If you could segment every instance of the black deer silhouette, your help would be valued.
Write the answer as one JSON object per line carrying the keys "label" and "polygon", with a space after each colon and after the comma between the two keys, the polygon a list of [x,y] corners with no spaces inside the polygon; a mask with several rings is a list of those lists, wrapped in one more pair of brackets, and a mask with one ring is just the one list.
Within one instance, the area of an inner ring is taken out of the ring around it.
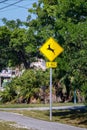
{"label": "black deer silhouette", "polygon": [[55,54],[54,49],[51,48],[49,44],[47,50],[49,50]]}

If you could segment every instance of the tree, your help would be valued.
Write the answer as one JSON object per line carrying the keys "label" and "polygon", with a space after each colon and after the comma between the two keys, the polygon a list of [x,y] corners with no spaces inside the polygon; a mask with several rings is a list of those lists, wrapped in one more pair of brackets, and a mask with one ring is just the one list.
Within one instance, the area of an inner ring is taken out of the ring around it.
{"label": "tree", "polygon": [[[8,20],[4,18],[3,21],[5,25],[6,26],[0,27],[3,28],[3,35],[1,31],[1,40],[0,45],[1,43],[1,49],[3,44],[4,44],[3,49],[3,53],[1,52],[3,55],[1,55],[1,62],[4,62],[3,64],[4,66],[13,66],[20,65],[22,62],[27,70],[30,66],[30,63],[34,60],[35,60],[36,55],[39,55],[36,52],[37,48],[37,44],[36,42],[37,40],[35,39],[31,29],[29,30],[22,28],[19,27],[24,23],[19,20],[13,21],[15,20],[8,21]],[[2,65],[1,70],[3,67]],[[4,63],[7,64],[5,65],[4,64]],[[4,57],[2,56],[5,55]],[[6,30],[7,28],[7,32]],[[5,62],[3,61],[5,60]]]}
{"label": "tree", "polygon": [[84,95],[86,106],[87,104],[87,82],[84,82],[84,83],[81,88],[83,93],[83,97]]}
{"label": "tree", "polygon": [[2,26],[1,28],[0,26],[0,70],[1,72],[2,68],[6,67],[8,65],[9,55],[9,44],[11,32],[10,31],[6,26]]}
{"label": "tree", "polygon": [[46,0],[39,0],[37,5],[35,2],[32,9],[29,9],[29,12],[32,16],[32,13],[36,15],[36,19],[31,19],[29,15],[26,22],[25,21],[26,29],[19,28],[14,28],[12,31],[10,42],[9,46],[12,52],[14,52],[14,56],[9,58],[13,61],[14,61],[15,65],[19,63],[19,64],[24,63],[25,67],[29,69],[30,62],[36,57],[44,57],[38,52],[39,48],[50,36],[55,38],[64,49],[64,51],[55,61],[59,62],[58,63],[58,67],[56,69],[55,78],[54,83],[56,79],[57,79],[65,84],[67,92],[67,98],[69,98],[70,91],[75,87],[79,89],[83,86],[86,81],[87,73],[86,74],[87,69],[86,64],[87,50],[86,52],[87,44],[87,26],[86,28],[87,22],[87,4],[86,0],[58,0],[50,0],[52,1]]}
{"label": "tree", "polygon": [[9,28],[10,30],[14,30],[13,29],[22,27],[24,25],[22,21],[20,19],[14,20],[8,20],[5,18],[2,19],[3,24]]}
{"label": "tree", "polygon": [[[56,59],[58,62],[58,67],[56,70],[56,78],[59,78],[60,80],[64,77],[64,83],[66,83],[67,93],[69,93],[72,88],[72,86],[70,90],[70,86],[71,86],[74,84],[74,86],[80,89],[79,86],[80,86],[85,82],[87,74],[86,73],[87,69],[86,64],[86,57],[87,51],[86,53],[87,43],[87,37],[86,39],[87,31],[86,25],[87,23],[87,2],[83,0],[73,0],[75,1],[69,0],[62,0],[64,1],[58,0],[52,0],[50,3],[48,0],[46,1],[40,0],[38,3],[33,5],[33,9],[29,9],[30,13],[32,13],[36,14],[36,19],[29,21],[28,26],[29,24],[30,28],[34,30],[33,32],[35,32],[37,40],[38,40],[38,46],[39,46],[47,39],[51,36],[52,36],[63,46],[64,50],[63,54],[62,54]],[[75,83],[71,83],[71,80],[74,76],[74,82]],[[66,80],[69,82],[65,82]],[[58,75],[57,73],[58,71]]]}

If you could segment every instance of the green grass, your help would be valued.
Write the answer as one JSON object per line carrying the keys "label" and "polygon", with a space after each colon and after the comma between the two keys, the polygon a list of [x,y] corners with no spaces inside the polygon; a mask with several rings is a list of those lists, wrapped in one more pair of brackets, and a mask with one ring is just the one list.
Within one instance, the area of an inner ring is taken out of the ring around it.
{"label": "green grass", "polygon": [[18,125],[12,122],[10,122],[0,121],[0,130],[27,130],[27,129],[20,127],[16,126]]}
{"label": "green grass", "polygon": [[[14,104],[9,103],[5,104],[0,104],[0,108],[23,108],[36,107],[49,107],[49,104]],[[73,103],[53,103],[52,106],[73,106],[76,104]],[[77,103],[76,105],[84,105],[80,103],[80,104]]]}

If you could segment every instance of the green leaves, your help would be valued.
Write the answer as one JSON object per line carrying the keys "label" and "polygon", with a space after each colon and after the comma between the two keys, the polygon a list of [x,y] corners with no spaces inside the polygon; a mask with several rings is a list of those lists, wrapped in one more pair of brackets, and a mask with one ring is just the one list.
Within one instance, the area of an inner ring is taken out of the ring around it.
{"label": "green leaves", "polygon": [[[8,65],[10,61],[10,65],[17,65],[23,63],[26,69],[30,68],[30,63],[37,57],[42,57],[42,55],[40,55],[39,50],[38,48],[50,37],[54,37],[64,49],[64,51],[56,60],[58,63],[58,68],[56,68],[55,79],[59,78],[60,81],[64,77],[63,83],[67,80],[71,84],[70,77],[74,78],[73,84],[78,88],[83,85],[86,81],[87,73],[87,49],[86,51],[87,45],[87,1],[85,0],[50,0],[52,1],[46,0],[39,0],[37,4],[35,2],[33,5],[32,9],[29,9],[29,16],[26,22],[25,21],[26,28],[24,29],[19,27],[24,24],[19,20],[15,21],[8,21],[5,19],[3,19],[4,23],[5,23],[6,27],[1,27],[0,30],[0,60],[0,64],[1,69],[4,66]],[[35,81],[37,79],[37,84],[42,81],[38,81],[39,79],[34,76],[33,71],[31,75],[35,78],[30,77],[30,81],[29,79],[27,79],[30,84],[30,86],[36,86]],[[32,14],[36,16],[33,20],[32,18]],[[39,75],[37,71],[37,76],[41,75],[41,73],[41,71]],[[25,87],[26,85],[28,89],[28,83],[26,84],[25,82]],[[73,88],[69,84],[68,88],[69,87]],[[40,79],[43,80],[42,75]],[[43,86],[45,83],[45,81],[43,81]],[[8,54],[6,50],[6,49],[8,49]],[[45,79],[47,83],[49,81]],[[23,82],[25,81],[22,78]],[[4,50],[3,52],[1,51]]]}
{"label": "green leaves", "polygon": [[0,93],[1,99],[2,97],[2,102],[4,102],[11,101],[15,99],[16,102],[22,95],[23,99],[26,99],[27,103],[29,103],[28,100],[29,99],[33,96],[37,95],[39,99],[39,92],[41,87],[43,86],[48,87],[49,85],[49,73],[47,72],[45,72],[41,70],[35,70],[31,69],[26,71],[25,71],[22,76],[21,76],[18,78],[14,78],[6,87],[4,91]]}
{"label": "green leaves", "polygon": [[4,27],[0,27],[0,70],[2,70],[2,68],[7,66],[7,60],[9,60],[9,54],[8,56],[9,50],[9,44],[11,32],[10,31],[7,27],[3,26]]}

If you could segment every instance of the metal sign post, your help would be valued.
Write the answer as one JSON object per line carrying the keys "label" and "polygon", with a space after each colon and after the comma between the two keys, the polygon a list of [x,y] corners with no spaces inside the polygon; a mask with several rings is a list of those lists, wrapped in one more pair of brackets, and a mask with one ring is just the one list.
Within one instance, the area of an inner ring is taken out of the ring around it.
{"label": "metal sign post", "polygon": [[52,68],[50,68],[50,120],[52,120]]}
{"label": "metal sign post", "polygon": [[74,104],[76,104],[76,89],[74,87]]}
{"label": "metal sign post", "polygon": [[57,63],[56,62],[52,62],[59,54],[63,52],[64,49],[54,40],[55,39],[51,37],[40,47],[39,51],[40,49],[40,52],[44,54],[50,62],[47,62],[46,64],[47,68],[50,68],[50,120],[52,120],[52,68],[53,68],[57,67]]}

